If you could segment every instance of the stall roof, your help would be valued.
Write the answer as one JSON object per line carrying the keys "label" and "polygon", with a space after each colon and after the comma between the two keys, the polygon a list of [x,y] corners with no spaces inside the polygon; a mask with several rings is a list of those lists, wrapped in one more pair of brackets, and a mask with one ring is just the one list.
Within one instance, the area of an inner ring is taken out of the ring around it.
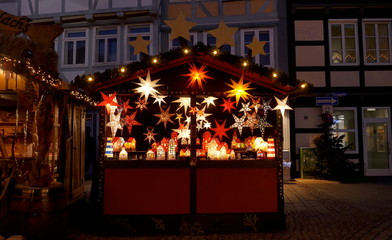
{"label": "stall roof", "polygon": [[[187,55],[171,61],[161,63],[158,67],[153,67],[149,69],[151,74],[155,74],[165,70],[168,70],[172,68],[187,64],[192,61],[201,64],[207,64],[211,68],[228,73],[234,77],[240,78],[244,73],[244,80],[249,81],[260,86],[275,92],[283,95],[287,95],[295,89],[294,87],[286,85],[285,86],[276,84],[274,80],[268,77],[262,75],[258,73],[244,69],[205,53],[199,53],[191,55]],[[114,79],[110,82],[106,84],[98,85],[95,90],[101,90],[114,87],[121,84],[134,80],[138,78],[138,76],[143,77],[147,74],[147,69],[141,70],[129,77],[125,77]]]}

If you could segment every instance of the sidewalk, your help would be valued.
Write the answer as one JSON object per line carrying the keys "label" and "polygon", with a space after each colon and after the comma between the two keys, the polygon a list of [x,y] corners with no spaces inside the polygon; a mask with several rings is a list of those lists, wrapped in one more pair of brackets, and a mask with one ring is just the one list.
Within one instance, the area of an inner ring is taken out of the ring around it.
{"label": "sidewalk", "polygon": [[362,183],[344,184],[337,182],[321,180],[305,179],[298,179],[295,181],[284,183],[285,207],[287,228],[285,232],[262,233],[220,234],[205,235],[193,237],[187,236],[122,237],[98,236],[99,235],[80,233],[70,233],[69,239],[82,240],[96,240],[100,239],[107,240],[181,240],[189,239],[212,240],[279,240],[283,239],[292,240],[372,240],[392,239],[392,185],[391,181],[384,183]]}

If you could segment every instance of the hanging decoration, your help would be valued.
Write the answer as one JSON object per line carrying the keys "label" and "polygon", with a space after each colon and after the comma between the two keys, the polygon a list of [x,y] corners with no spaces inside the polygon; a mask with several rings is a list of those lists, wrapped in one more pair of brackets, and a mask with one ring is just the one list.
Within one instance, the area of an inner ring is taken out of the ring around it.
{"label": "hanging decoration", "polygon": [[225,128],[226,122],[226,120],[224,120],[222,124],[219,124],[217,120],[215,120],[215,123],[216,127],[214,128],[210,128],[211,130],[215,132],[213,138],[217,136],[219,137],[220,141],[222,141],[222,137],[225,136],[223,137],[229,138],[229,137],[226,132],[232,130],[229,128]]}
{"label": "hanging decoration", "polygon": [[219,24],[217,29],[211,30],[208,32],[216,38],[216,47],[218,48],[223,45],[226,44],[228,44],[234,47],[234,35],[238,28],[233,27],[229,27],[225,24],[223,20],[221,20]]}
{"label": "hanging decoration", "polygon": [[253,97],[251,98],[252,102],[252,104],[250,107],[251,109],[252,107],[257,114],[258,110],[262,107],[262,104],[260,104],[261,99],[259,98],[261,97]]}
{"label": "hanging decoration", "polygon": [[147,79],[144,79],[139,76],[138,77],[140,83],[136,83],[141,87],[136,88],[135,91],[137,93],[141,93],[140,98],[144,96],[146,101],[148,101],[148,98],[151,93],[152,96],[156,96],[159,92],[154,88],[157,87],[162,86],[162,84],[157,84],[157,82],[161,79],[151,80],[150,72],[149,69],[146,78]]}
{"label": "hanging decoration", "polygon": [[140,33],[135,40],[127,43],[131,46],[134,47],[134,55],[135,55],[139,53],[144,53],[148,55],[149,55],[148,46],[151,42],[151,40],[144,40]]}
{"label": "hanging decoration", "polygon": [[288,96],[282,100],[279,99],[275,96],[274,96],[276,100],[278,105],[273,109],[271,110],[280,110],[280,111],[282,115],[283,117],[284,115],[285,110],[293,110],[292,108],[287,105]]}
{"label": "hanging decoration", "polygon": [[131,135],[132,130],[132,126],[138,125],[140,125],[138,126],[143,125],[135,120],[135,119],[137,111],[134,112],[130,115],[126,115],[125,120],[124,118],[124,122],[128,130],[129,135]]}
{"label": "hanging decoration", "polygon": [[166,110],[164,110],[160,107],[161,114],[152,114],[155,116],[159,118],[159,120],[156,125],[163,123],[166,130],[167,122],[174,124],[174,123],[171,118],[171,117],[175,115],[175,113],[169,113],[170,111],[171,106],[170,104]]}
{"label": "hanging decoration", "polygon": [[249,88],[250,82],[244,84],[243,82],[243,78],[244,77],[243,73],[242,75],[238,83],[237,83],[231,79],[232,84],[225,83],[233,89],[225,92],[226,93],[229,95],[226,97],[236,97],[236,104],[237,106],[240,99],[240,98],[244,100],[244,101],[248,100],[248,96],[252,96],[246,91],[251,90],[254,88]]}
{"label": "hanging decoration", "polygon": [[111,112],[110,115],[110,121],[105,125],[111,128],[112,137],[115,137],[116,133],[118,129],[122,130],[122,123],[121,125],[120,120],[121,115],[120,113],[116,114],[113,113],[115,112]]}
{"label": "hanging decoration", "polygon": [[190,139],[190,133],[189,124],[185,125],[181,123],[180,124],[180,125],[178,129],[172,129],[173,131],[178,133],[177,139],[178,138],[179,139]]}
{"label": "hanging decoration", "polygon": [[266,54],[264,50],[264,46],[266,45],[267,41],[258,41],[256,35],[254,35],[252,41],[253,42],[244,46],[248,47],[251,51],[252,49],[252,57],[254,57],[259,54],[263,55],[267,55]]}
{"label": "hanging decoration", "polygon": [[153,132],[154,130],[154,129],[153,127],[150,131],[148,127],[147,129],[147,133],[143,133],[143,135],[146,135],[146,139],[145,137],[144,141],[148,140],[149,144],[151,144],[152,139],[155,142],[156,141],[154,136],[158,134]]}
{"label": "hanging decoration", "polygon": [[175,20],[169,20],[163,21],[171,28],[172,32],[171,30],[170,40],[172,40],[178,37],[182,37],[189,41],[191,40],[189,32],[192,27],[196,25],[197,24],[186,20],[184,16],[183,12],[180,12]]}
{"label": "hanging decoration", "polygon": [[245,125],[251,129],[251,132],[253,136],[253,130],[257,128],[259,128],[259,122],[257,116],[258,116],[256,112],[252,112],[254,113],[249,114],[251,113],[246,113],[247,119],[245,122]]}
{"label": "hanging decoration", "polygon": [[180,104],[178,108],[177,107],[177,111],[182,107],[184,107],[184,111],[186,114],[188,107],[192,106],[191,105],[191,98],[189,97],[178,97],[180,98],[171,102],[175,103],[179,103]]}
{"label": "hanging decoration", "polygon": [[261,136],[262,137],[264,137],[265,128],[270,127],[274,127],[271,124],[266,121],[266,114],[262,117],[261,118],[258,114],[257,116],[258,122],[258,128],[260,128]]}
{"label": "hanging decoration", "polygon": [[242,133],[242,131],[244,127],[248,127],[247,126],[245,122],[246,115],[245,114],[240,118],[239,118],[234,114],[232,114],[233,117],[235,121],[236,122],[229,127],[232,128],[237,128],[239,132],[240,136]]}
{"label": "hanging decoration", "polygon": [[117,102],[116,97],[116,93],[110,94],[108,96],[102,92],[100,92],[103,99],[104,100],[95,106],[105,106],[107,111],[108,116],[109,115],[111,111],[111,107],[113,106],[118,107],[116,106],[120,106]]}
{"label": "hanging decoration", "polygon": [[156,99],[154,100],[153,104],[158,103],[158,104],[160,107],[162,102],[166,104],[166,100],[165,102],[164,98],[168,97],[164,95],[153,95],[152,97]]}
{"label": "hanging decoration", "polygon": [[193,87],[197,84],[199,88],[203,90],[203,83],[206,82],[206,79],[215,79],[205,74],[209,71],[204,71],[207,65],[205,64],[204,64],[198,69],[195,65],[194,63],[189,63],[189,69],[190,73],[181,75],[182,76],[189,76],[188,83],[189,81],[188,87]]}
{"label": "hanging decoration", "polygon": [[223,97],[223,101],[224,103],[220,105],[220,106],[224,107],[223,112],[227,111],[226,110],[231,114],[231,109],[235,109],[233,110],[237,109],[234,107],[234,103],[236,102],[232,102],[231,99],[232,98],[224,99]]}
{"label": "hanging decoration", "polygon": [[126,114],[128,110],[129,109],[135,109],[133,107],[129,105],[129,103],[130,99],[127,100],[127,101],[122,104],[123,112],[121,113]]}
{"label": "hanging decoration", "polygon": [[211,96],[209,96],[205,98],[204,99],[202,103],[202,104],[205,103],[206,103],[206,107],[208,108],[211,104],[215,106],[215,105],[214,101],[218,99],[218,98]]}
{"label": "hanging decoration", "polygon": [[139,110],[140,110],[141,113],[143,110],[144,109],[148,110],[147,106],[146,106],[148,103],[145,99],[139,98],[139,100],[134,103],[136,103],[136,107],[135,108]]}
{"label": "hanging decoration", "polygon": [[249,108],[250,102],[247,103],[240,103],[242,104],[242,108],[238,111],[240,112],[244,112],[245,116],[246,114],[246,113],[251,111],[250,106]]}

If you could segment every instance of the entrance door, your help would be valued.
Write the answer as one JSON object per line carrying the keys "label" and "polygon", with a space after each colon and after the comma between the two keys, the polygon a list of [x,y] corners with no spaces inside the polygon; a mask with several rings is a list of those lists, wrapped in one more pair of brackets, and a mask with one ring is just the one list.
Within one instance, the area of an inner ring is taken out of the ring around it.
{"label": "entrance door", "polygon": [[380,108],[364,107],[363,110],[363,116],[364,156],[364,174],[367,176],[385,176],[392,175],[391,166],[391,160],[390,141],[391,137],[390,118],[390,109],[385,107]]}

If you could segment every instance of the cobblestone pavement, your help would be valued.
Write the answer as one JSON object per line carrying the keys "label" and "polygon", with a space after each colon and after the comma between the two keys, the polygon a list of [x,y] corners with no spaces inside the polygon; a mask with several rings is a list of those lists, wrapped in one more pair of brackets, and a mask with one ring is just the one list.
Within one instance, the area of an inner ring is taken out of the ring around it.
{"label": "cobblestone pavement", "polygon": [[392,239],[392,185],[390,181],[387,183],[362,183],[344,184],[332,181],[303,179],[298,179],[295,181],[285,183],[284,187],[285,199],[285,211],[287,216],[286,223],[286,230],[282,232],[251,233],[231,234],[217,234],[198,236],[159,236],[129,237],[118,237],[102,236],[95,234],[88,234],[81,232],[72,232],[68,235],[70,240],[157,240],[236,240],[313,240],[377,240]]}

